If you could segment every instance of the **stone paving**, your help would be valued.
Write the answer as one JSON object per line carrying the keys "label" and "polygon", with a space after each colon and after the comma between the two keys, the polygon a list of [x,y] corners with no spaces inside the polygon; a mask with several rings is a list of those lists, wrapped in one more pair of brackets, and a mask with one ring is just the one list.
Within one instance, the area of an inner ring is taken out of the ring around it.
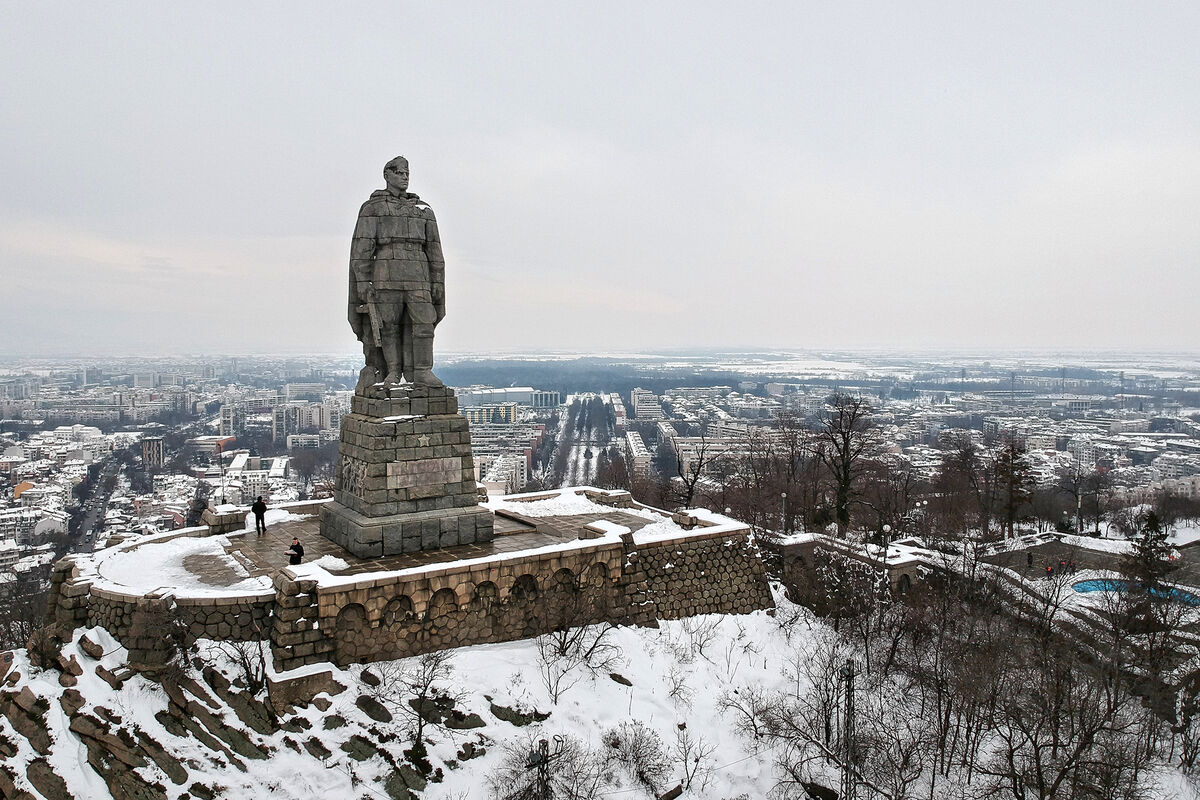
{"label": "stone paving", "polygon": [[[495,518],[495,539],[491,542],[367,559],[359,558],[321,535],[319,515],[269,525],[262,536],[252,531],[229,534],[230,544],[225,551],[240,563],[251,577],[270,576],[289,563],[288,551],[293,537],[297,537],[304,548],[304,562],[311,562],[330,554],[350,564],[348,569],[329,571],[341,575],[397,570],[437,563],[470,559],[536,548],[578,539],[594,538],[596,534],[583,530],[587,524],[603,519],[637,531],[653,520],[615,510],[608,512],[556,517],[521,517],[511,514],[498,514]],[[229,586],[246,578],[236,574],[220,558],[186,558],[183,566],[203,584],[210,586]]]}

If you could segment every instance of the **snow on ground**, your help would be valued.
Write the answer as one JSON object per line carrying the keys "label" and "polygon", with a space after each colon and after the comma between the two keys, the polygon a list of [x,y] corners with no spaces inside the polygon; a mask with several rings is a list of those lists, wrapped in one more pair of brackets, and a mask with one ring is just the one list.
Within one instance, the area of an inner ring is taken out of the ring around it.
{"label": "snow on ground", "polygon": [[1175,526],[1170,533],[1169,538],[1170,543],[1177,547],[1185,546],[1200,541],[1200,527],[1196,526]]}
{"label": "snow on ground", "polygon": [[[607,673],[592,676],[581,671],[578,683],[564,693],[555,706],[539,677],[537,651],[532,640],[465,648],[456,653],[457,674],[480,677],[485,684],[472,691],[471,708],[486,719],[488,704],[480,695],[488,694],[499,704],[552,712],[550,717],[531,731],[539,739],[568,734],[581,738],[592,748],[602,748],[601,734],[625,721],[638,720],[657,732],[666,748],[673,747],[680,724],[717,748],[709,766],[714,771],[709,789],[693,796],[724,798],[747,792],[750,797],[765,797],[776,781],[769,752],[756,754],[718,706],[724,693],[752,684],[771,689],[784,689],[790,681],[783,668],[808,649],[812,628],[825,629],[805,613],[790,644],[778,619],[759,612],[745,616],[705,616],[683,621],[663,622],[657,631],[641,628],[619,628],[611,632],[622,653],[621,663],[613,670],[633,684],[627,687],[611,679]],[[481,780],[502,760],[503,743],[521,738],[519,728],[493,730],[489,724],[489,734],[504,733],[484,758],[447,773],[444,787],[426,796],[446,799],[466,791],[468,797],[479,797]],[[446,741],[432,750],[440,756],[450,755],[453,742]],[[681,688],[672,698],[672,679],[679,679]]]}
{"label": "snow on ground", "polygon": [[[556,704],[540,676],[538,650],[533,639],[453,650],[451,691],[461,695],[456,707],[482,717],[485,727],[460,731],[429,727],[431,761],[445,776],[421,793],[424,800],[490,797],[485,780],[506,757],[506,748],[528,740],[568,734],[603,752],[602,734],[624,722],[636,719],[657,733],[665,751],[674,748],[681,725],[715,749],[701,766],[709,785],[684,797],[729,798],[744,793],[753,798],[765,797],[777,781],[770,749],[759,750],[736,730],[732,716],[718,708],[722,695],[751,684],[773,689],[795,684],[787,666],[804,657],[829,628],[809,613],[782,600],[777,617],[761,611],[742,616],[713,615],[662,623],[659,628],[620,627],[607,634],[619,649],[617,663],[593,675],[581,667],[570,674]],[[154,763],[138,769],[145,779],[162,783],[170,800],[178,800],[192,783],[226,787],[222,797],[331,798],[387,797],[383,784],[393,770],[378,756],[357,762],[341,747],[354,736],[363,736],[401,762],[408,743],[400,713],[392,723],[374,722],[355,706],[365,688],[358,678],[365,668],[379,674],[415,664],[415,659],[338,668],[328,664],[311,665],[286,676],[328,670],[347,690],[329,697],[333,705],[323,712],[314,704],[297,711],[300,727],[264,735],[245,730],[252,741],[271,750],[268,760],[247,760],[248,773],[220,762],[196,738],[176,738],[162,725],[167,699],[161,686],[136,676],[116,691],[94,674],[94,661],[78,651],[78,639],[66,645],[65,654],[75,654],[84,668],[78,688],[87,700],[86,712],[103,705],[162,744],[189,772],[183,785],[172,784]],[[69,721],[56,699],[62,692],[56,673],[31,671],[23,650],[16,665],[30,689],[50,702],[47,723],[56,742],[48,760],[77,797],[107,798],[108,790],[86,763],[86,749],[67,729]],[[519,727],[492,714],[492,703],[518,710],[548,712],[546,720]],[[89,635],[104,645],[103,665],[115,670],[128,655],[104,631],[94,628]],[[213,643],[200,641],[200,652],[232,680],[237,669]],[[649,797],[627,779],[618,779],[601,796]],[[24,764],[37,756],[0,716],[0,733],[22,743],[15,763]],[[287,745],[288,738],[295,745],[315,738],[331,755],[321,760]],[[675,785],[682,776],[679,761],[673,757],[664,789]],[[485,749],[484,755],[465,761],[460,754],[466,742]],[[237,724],[237,716],[222,703],[218,711],[227,724]],[[609,677],[615,671],[633,685],[627,686]]]}
{"label": "snow on ground", "polygon": [[[216,596],[236,592],[266,590],[271,589],[271,580],[266,577],[251,577],[242,564],[224,551],[231,543],[225,535],[202,537],[179,536],[163,541],[145,541],[132,548],[116,550],[99,559],[96,566],[99,576],[132,592],[146,592],[165,586],[175,587],[181,596]],[[190,560],[193,565],[207,564],[228,570],[241,579],[231,585],[219,586],[204,583],[185,563]]]}
{"label": "snow on ground", "polygon": [[[503,510],[530,517],[581,515],[586,514],[608,514],[614,511],[613,507],[599,504],[594,502],[581,492],[577,492],[573,489],[528,495],[536,499],[524,500],[493,498],[483,505],[495,511]],[[662,518],[658,515],[648,510],[633,507],[616,509],[621,512],[654,520]]]}
{"label": "snow on ground", "polygon": [[331,554],[327,554],[310,563],[329,571],[337,571],[349,569],[350,565],[343,559]]}
{"label": "snow on ground", "polygon": [[1089,550],[1123,555],[1132,552],[1132,546],[1129,541],[1122,539],[1105,539],[1067,534],[1063,534],[1056,537],[1064,544]]}
{"label": "snow on ground", "polygon": [[[149,735],[189,770],[189,778],[182,787],[171,782],[157,766],[149,765],[138,771],[150,782],[160,782],[172,800],[186,794],[186,787],[195,781],[203,785],[227,787],[226,798],[276,797],[284,798],[357,797],[345,772],[325,769],[319,761],[283,746],[283,734],[267,737],[276,748],[268,760],[248,760],[249,773],[214,761],[212,752],[194,738],[176,738],[159,721],[168,701],[162,686],[139,676],[131,677],[120,690],[114,690],[93,672],[95,662],[78,649],[80,628],[74,641],[64,646],[64,655],[74,655],[84,668],[76,688],[88,702],[83,710],[94,715],[101,705],[116,714],[127,729],[135,727]],[[55,743],[48,759],[55,773],[64,779],[73,797],[101,800],[112,796],[100,776],[87,764],[87,750],[82,740],[68,731],[70,720],[57,699],[62,692],[55,671],[38,672],[29,666],[25,651],[18,651],[13,667],[27,678],[22,683],[49,701],[46,724]],[[102,645],[106,653],[100,663],[112,671],[126,662],[128,653],[101,628],[89,629],[88,636]],[[24,738],[16,734],[3,719],[0,730],[21,747],[13,762],[22,765],[38,757]],[[236,715],[226,710],[225,721],[236,723]],[[250,735],[257,742],[265,737]]]}
{"label": "snow on ground", "polygon": [[595,455],[597,451],[593,451],[593,458],[585,458],[585,454],[590,447],[590,444],[575,444],[571,446],[567,481],[569,485],[585,485],[591,483],[594,470]]}
{"label": "snow on ground", "polygon": [[[1102,538],[1064,534],[1057,536],[1063,543],[1087,549],[1118,554],[1126,554],[1132,552],[1132,543],[1127,539],[1122,537]],[[1172,526],[1168,531],[1167,542],[1176,547],[1184,547],[1200,541],[1200,527],[1186,526]]]}
{"label": "snow on ground", "polygon": [[[310,514],[297,514],[284,509],[268,509],[264,517],[265,523],[269,526],[278,523],[298,521],[315,516]],[[252,531],[255,529],[254,513],[247,513],[245,523],[245,530]]]}

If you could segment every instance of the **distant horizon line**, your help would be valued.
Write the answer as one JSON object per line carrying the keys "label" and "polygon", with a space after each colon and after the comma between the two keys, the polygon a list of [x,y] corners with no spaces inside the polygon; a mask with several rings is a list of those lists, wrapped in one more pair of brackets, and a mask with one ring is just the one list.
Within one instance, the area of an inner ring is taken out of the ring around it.
{"label": "distant horizon line", "polygon": [[[728,346],[582,349],[578,348],[498,348],[440,351],[438,361],[448,358],[485,358],[502,359],[506,357],[547,356],[583,358],[677,357],[683,355],[794,355],[827,356],[867,355],[877,356],[936,355],[1000,356],[1005,355],[1113,355],[1124,356],[1147,355],[1200,357],[1200,350],[1165,346],[1117,347],[1055,346],[1033,347],[912,346],[881,346],[794,347],[774,345]],[[328,358],[349,359],[362,357],[354,351],[287,350],[283,351],[165,351],[156,353],[120,351],[60,352],[32,353],[27,350],[20,352],[0,352],[0,361],[32,360],[115,359],[258,358]]]}

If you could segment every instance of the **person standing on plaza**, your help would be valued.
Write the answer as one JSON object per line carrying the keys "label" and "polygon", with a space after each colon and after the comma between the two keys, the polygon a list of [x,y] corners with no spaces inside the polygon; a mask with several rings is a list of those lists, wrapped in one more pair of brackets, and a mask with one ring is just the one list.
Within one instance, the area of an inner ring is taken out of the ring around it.
{"label": "person standing on plaza", "polygon": [[298,538],[294,537],[291,545],[286,554],[289,556],[289,565],[298,565],[301,563],[304,553],[304,548],[299,542]]}
{"label": "person standing on plaza", "polygon": [[250,508],[253,513],[255,518],[255,528],[258,535],[262,535],[266,531],[265,514],[268,508],[262,496],[258,496],[255,502]]}

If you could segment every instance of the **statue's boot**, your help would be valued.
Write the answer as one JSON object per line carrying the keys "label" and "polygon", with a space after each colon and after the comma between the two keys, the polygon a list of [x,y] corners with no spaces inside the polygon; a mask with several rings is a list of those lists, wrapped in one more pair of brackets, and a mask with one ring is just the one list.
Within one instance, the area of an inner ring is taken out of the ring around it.
{"label": "statue's boot", "polygon": [[413,362],[412,379],[414,383],[430,386],[439,387],[445,385],[433,374],[433,326],[414,326],[413,348]]}
{"label": "statue's boot", "polygon": [[389,336],[383,343],[382,349],[387,368],[383,382],[387,384],[396,384],[402,382],[403,368],[401,345],[395,336]]}

